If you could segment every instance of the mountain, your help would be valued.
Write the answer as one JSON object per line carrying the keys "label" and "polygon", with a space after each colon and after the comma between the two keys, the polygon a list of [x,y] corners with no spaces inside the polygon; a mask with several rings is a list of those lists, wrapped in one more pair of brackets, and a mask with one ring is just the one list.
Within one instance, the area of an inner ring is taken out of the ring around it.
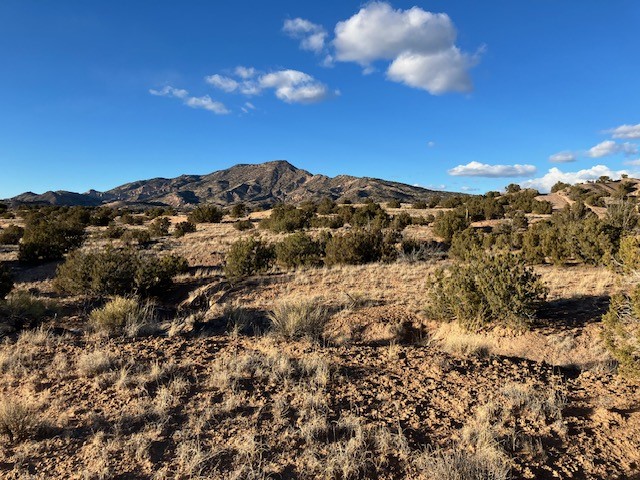
{"label": "mountain", "polygon": [[250,205],[268,206],[278,202],[290,202],[297,203],[307,200],[318,200],[327,197],[340,201],[346,200],[357,201],[369,198],[375,201],[398,200],[404,202],[423,200],[435,194],[445,196],[454,193],[436,191],[401,183],[372,178],[342,175],[334,177],[312,174],[281,160],[257,164],[241,164],[205,175],[184,175],[171,179],[157,178],[129,183],[104,192],[92,190],[83,194],[63,191],[49,192],[40,195],[28,192],[4,201],[13,206],[28,204],[72,205],[95,206],[99,205],[158,206],[188,207],[202,203],[211,203],[223,206],[240,202]]}

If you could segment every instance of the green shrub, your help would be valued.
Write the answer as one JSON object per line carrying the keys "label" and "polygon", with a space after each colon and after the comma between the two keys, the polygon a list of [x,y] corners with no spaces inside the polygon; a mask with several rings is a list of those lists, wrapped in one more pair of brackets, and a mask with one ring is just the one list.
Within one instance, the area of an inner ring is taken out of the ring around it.
{"label": "green shrub", "polygon": [[392,200],[388,202],[387,203],[387,208],[392,208],[397,209],[401,208],[401,202],[398,200]]}
{"label": "green shrub", "polygon": [[324,228],[337,229],[343,227],[345,222],[343,218],[339,216],[335,215],[329,216],[318,216],[312,217],[310,222],[310,226],[314,228]]}
{"label": "green shrub", "polygon": [[627,232],[633,230],[638,225],[640,218],[637,205],[634,201],[626,200],[619,200],[608,205],[605,221],[608,224]]}
{"label": "green shrub", "polygon": [[13,276],[10,270],[4,263],[0,263],[0,301],[4,299],[8,293],[12,290],[13,286]]}
{"label": "green shrub", "polygon": [[233,223],[233,225],[236,230],[243,231],[250,230],[255,228],[253,222],[250,220],[241,220]]}
{"label": "green shrub", "polygon": [[361,227],[366,227],[370,229],[381,229],[387,227],[390,222],[390,217],[379,204],[371,202],[362,207],[356,208],[348,221],[352,226]]}
{"label": "green shrub", "polygon": [[413,220],[411,216],[406,212],[401,212],[400,214],[394,215],[389,225],[390,228],[400,231],[404,230],[407,226],[412,224]]}
{"label": "green shrub", "polygon": [[621,239],[619,249],[617,254],[617,258],[624,273],[629,274],[636,271],[640,271],[640,237],[636,236],[626,236]]}
{"label": "green shrub", "polygon": [[149,234],[153,237],[158,237],[167,236],[169,233],[169,229],[171,224],[170,220],[166,217],[156,217],[151,223],[148,228]]}
{"label": "green shrub", "polygon": [[298,300],[278,303],[269,314],[272,332],[287,339],[293,339],[305,337],[317,340],[322,337],[324,329],[329,317],[327,309],[317,301],[311,300]]}
{"label": "green shrub", "polygon": [[247,207],[242,203],[238,203],[231,208],[230,215],[233,218],[238,218],[242,217],[246,215],[248,211]]}
{"label": "green shrub", "polygon": [[27,220],[23,238],[19,248],[19,260],[24,263],[37,264],[60,259],[69,251],[80,246],[84,239],[85,224],[81,220],[73,216],[77,213],[73,211],[58,215],[51,213],[47,215],[37,214],[30,215]]}
{"label": "green shrub", "polygon": [[143,216],[134,215],[130,213],[124,213],[121,217],[120,219],[122,223],[129,225],[143,225],[145,220]]}
{"label": "green shrub", "polygon": [[296,208],[295,206],[287,204],[279,204],[274,207],[269,218],[264,219],[260,224],[261,228],[265,228],[277,233],[288,232],[293,232],[310,226],[310,221],[314,214],[304,210]]}
{"label": "green shrub", "polygon": [[126,229],[114,223],[110,223],[105,230],[103,234],[105,238],[112,239],[120,239],[126,233]]}
{"label": "green shrub", "polygon": [[329,215],[335,213],[336,209],[336,203],[329,198],[323,198],[318,204],[316,209],[316,213],[323,215]]}
{"label": "green shrub", "polygon": [[629,377],[640,377],[640,285],[636,287],[630,295],[619,294],[612,297],[608,312],[603,317],[603,339],[607,348],[614,358],[618,361],[620,373]]}
{"label": "green shrub", "polygon": [[563,181],[557,181],[551,188],[551,193],[555,193],[570,187],[571,185],[567,183],[561,182]]}
{"label": "green shrub", "polygon": [[385,237],[381,230],[372,230],[356,229],[344,234],[334,236],[327,241],[325,253],[325,262],[327,265],[344,264],[364,264],[384,260],[389,261],[395,259],[396,254],[394,237],[390,236]]}
{"label": "green shrub", "polygon": [[272,266],[275,255],[274,248],[256,237],[249,237],[251,238],[239,240],[232,244],[227,254],[224,270],[225,274],[230,280],[235,281],[267,270]]}
{"label": "green shrub", "polygon": [[137,294],[143,296],[149,296],[165,293],[167,288],[172,284],[172,277],[187,270],[186,260],[181,257],[172,255],[161,257],[153,255],[148,255],[129,249],[120,250],[110,247],[101,251],[76,251],[71,253],[63,264],[58,267],[54,283],[57,289],[68,293],[79,294],[114,295],[124,295]]}
{"label": "green shrub", "polygon": [[469,220],[458,211],[439,212],[433,223],[433,230],[436,235],[440,237],[446,242],[451,242],[452,239],[455,233],[465,230],[470,224]]}
{"label": "green shrub", "polygon": [[176,237],[181,237],[188,233],[192,233],[196,231],[196,227],[195,224],[189,221],[184,221],[176,224],[174,228],[173,235]]}
{"label": "green shrub", "polygon": [[24,234],[24,228],[16,225],[10,225],[4,229],[0,233],[0,244],[11,245],[19,245],[20,241]]}
{"label": "green shrub", "polygon": [[416,201],[412,204],[412,208],[415,209],[426,209],[428,206],[427,202],[423,201]]}
{"label": "green shrub", "polygon": [[302,232],[298,232],[288,236],[280,242],[275,245],[276,260],[279,265],[289,268],[294,268],[304,266],[318,266],[322,265],[322,246],[308,235]]}
{"label": "green shrub", "polygon": [[609,264],[617,253],[621,234],[621,229],[612,226],[600,220],[589,210],[583,211],[584,205],[576,202],[571,209],[567,209],[552,215],[549,220],[535,223],[523,234],[523,254],[529,263],[543,263],[547,261],[556,264],[564,264],[570,262],[581,262],[594,265],[603,264]]}
{"label": "green shrub", "polygon": [[150,333],[155,330],[157,323],[155,318],[153,306],[148,302],[141,304],[139,299],[116,296],[102,307],[95,309],[90,313],[89,320],[89,326],[95,331],[112,335],[118,335],[125,334],[126,336],[133,337],[145,333]]}
{"label": "green shrub", "polygon": [[455,264],[448,269],[441,268],[435,273],[429,293],[430,303],[426,311],[436,319],[447,321],[456,321],[464,328],[470,330],[479,330],[486,327],[501,326],[520,329],[527,326],[534,314],[539,303],[545,299],[547,291],[540,281],[540,277],[527,267],[521,258],[512,254],[488,254],[476,251],[475,255],[469,256],[468,262]]}
{"label": "green shrub", "polygon": [[223,219],[224,213],[221,209],[214,205],[200,205],[190,212],[188,216],[188,221],[194,224],[203,223],[218,223]]}
{"label": "green shrub", "polygon": [[89,220],[89,224],[95,226],[107,226],[117,217],[118,213],[115,209],[108,207],[101,207],[92,211]]}
{"label": "green shrub", "polygon": [[149,230],[139,229],[130,229],[125,231],[121,237],[122,241],[129,245],[139,245],[144,246],[150,244],[152,240]]}

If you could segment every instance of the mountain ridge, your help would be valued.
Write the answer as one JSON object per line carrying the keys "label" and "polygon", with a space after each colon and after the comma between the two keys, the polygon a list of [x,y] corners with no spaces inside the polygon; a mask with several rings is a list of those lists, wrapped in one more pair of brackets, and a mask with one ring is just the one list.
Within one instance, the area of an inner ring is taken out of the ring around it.
{"label": "mountain ridge", "polygon": [[44,205],[87,206],[114,205],[147,207],[156,206],[170,206],[178,208],[187,208],[203,203],[210,203],[225,206],[241,202],[250,205],[269,206],[279,202],[299,203],[306,200],[318,200],[327,197],[337,201],[349,200],[354,201],[369,199],[376,201],[397,200],[407,202],[422,200],[434,195],[448,196],[458,193],[435,190],[377,178],[342,175],[331,177],[321,174],[314,174],[296,167],[285,160],[276,160],[257,164],[238,164],[229,168],[202,175],[185,174],[172,178],[158,177],[126,183],[103,192],[92,189],[84,193],[64,191],[50,191],[40,194],[27,192],[3,201],[13,206],[26,205]]}

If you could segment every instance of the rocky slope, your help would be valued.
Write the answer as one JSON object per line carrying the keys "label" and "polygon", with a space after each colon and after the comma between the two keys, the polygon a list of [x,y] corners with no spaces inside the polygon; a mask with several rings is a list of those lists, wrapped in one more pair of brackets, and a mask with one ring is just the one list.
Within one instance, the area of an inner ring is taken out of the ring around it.
{"label": "rocky slope", "polygon": [[295,167],[286,161],[273,161],[260,164],[241,164],[205,175],[184,175],[171,179],[157,178],[129,183],[104,192],[92,190],[83,194],[62,191],[45,193],[40,195],[29,192],[6,200],[11,204],[91,205],[114,204],[142,206],[163,205],[186,207],[200,203],[214,203],[222,206],[240,202],[252,205],[271,205],[280,201],[298,202],[329,197],[335,200],[356,200],[370,198],[375,201],[386,201],[394,199],[406,202],[426,199],[432,195],[452,195],[448,192],[439,192],[406,184],[365,177],[361,178],[344,175],[333,177],[311,173]]}

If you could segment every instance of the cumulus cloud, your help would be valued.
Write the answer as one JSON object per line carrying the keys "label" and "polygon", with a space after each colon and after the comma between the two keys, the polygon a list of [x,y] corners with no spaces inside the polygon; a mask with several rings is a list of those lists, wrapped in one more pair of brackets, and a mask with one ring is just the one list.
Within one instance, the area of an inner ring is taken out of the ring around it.
{"label": "cumulus cloud", "polygon": [[570,184],[583,183],[591,180],[595,180],[602,176],[607,176],[613,179],[619,179],[622,174],[629,174],[626,170],[615,171],[604,165],[596,165],[588,169],[585,169],[574,172],[564,172],[556,167],[551,168],[545,175],[539,178],[528,180],[520,184],[527,188],[534,188],[542,192],[546,192],[550,191],[551,187],[559,181]]}
{"label": "cumulus cloud", "polygon": [[325,29],[321,26],[313,23],[308,20],[299,18],[285,20],[283,28],[283,32],[292,38],[300,40],[300,48],[320,54],[325,50],[325,42],[328,34]]}
{"label": "cumulus cloud", "polygon": [[630,139],[640,139],[640,124],[632,125],[625,124],[620,126],[606,131],[606,133],[610,133],[613,138]]}
{"label": "cumulus cloud", "polygon": [[636,166],[640,166],[640,158],[638,158],[636,159],[628,160],[624,162],[627,165]]}
{"label": "cumulus cloud", "polygon": [[634,155],[638,153],[638,149],[637,145],[627,142],[620,144],[612,140],[606,140],[591,148],[587,151],[587,155],[592,158],[599,158],[619,153],[622,153],[626,155]]}
{"label": "cumulus cloud", "polygon": [[348,19],[337,23],[333,43],[335,50],[335,59],[344,62],[355,62],[362,66],[367,74],[373,70],[372,63],[381,60],[391,61],[387,71],[387,76],[390,80],[425,90],[435,95],[451,92],[469,92],[474,88],[468,70],[479,61],[479,54],[471,55],[462,52],[455,44],[457,32],[449,16],[443,13],[432,13],[416,7],[406,10],[395,10],[386,2],[372,2],[361,8],[359,12]]}
{"label": "cumulus cloud", "polygon": [[289,69],[265,73],[260,73],[252,68],[242,67],[243,71],[236,70],[237,79],[217,74],[206,77],[207,82],[217,88],[229,93],[236,92],[249,96],[257,95],[266,90],[273,90],[277,98],[287,103],[299,103],[306,104],[319,102],[340,93],[336,91],[331,92],[327,86],[308,74],[297,70]]}
{"label": "cumulus cloud", "polygon": [[448,173],[453,176],[488,177],[494,178],[507,177],[524,177],[536,173],[536,166],[524,164],[504,165],[493,165],[481,163],[476,161],[473,161],[465,165],[459,165],[449,170]]}
{"label": "cumulus cloud", "polygon": [[549,156],[549,161],[555,163],[566,163],[573,162],[577,160],[577,156],[574,152],[568,151],[563,151]]}
{"label": "cumulus cloud", "polygon": [[219,115],[229,114],[230,112],[224,104],[218,101],[213,100],[209,95],[199,97],[189,96],[189,91],[182,89],[178,89],[171,86],[166,86],[159,90],[152,89],[148,90],[151,95],[175,98],[181,99],[185,105],[191,108],[207,110]]}

